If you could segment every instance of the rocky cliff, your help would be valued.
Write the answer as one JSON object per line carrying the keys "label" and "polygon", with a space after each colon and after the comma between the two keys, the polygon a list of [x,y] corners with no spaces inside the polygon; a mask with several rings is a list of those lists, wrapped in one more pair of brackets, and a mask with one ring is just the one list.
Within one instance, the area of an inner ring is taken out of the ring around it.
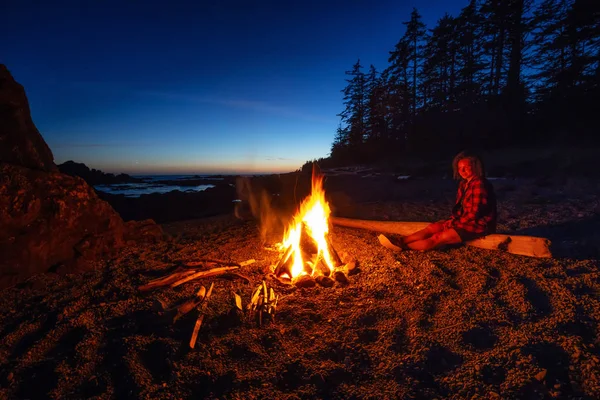
{"label": "rocky cliff", "polygon": [[109,204],[98,198],[94,190],[83,179],[60,173],[53,160],[52,152],[33,123],[24,89],[12,76],[6,67],[0,63],[0,288],[15,284],[35,274],[46,272],[75,272],[95,267],[120,248],[133,241],[162,240],[163,236],[161,228],[152,221],[133,222],[125,223]]}

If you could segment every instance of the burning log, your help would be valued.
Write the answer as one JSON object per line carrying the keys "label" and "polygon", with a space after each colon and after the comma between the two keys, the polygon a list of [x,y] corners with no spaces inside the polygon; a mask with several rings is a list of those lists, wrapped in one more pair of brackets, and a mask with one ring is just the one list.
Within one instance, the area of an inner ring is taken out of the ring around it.
{"label": "burning log", "polygon": [[290,280],[292,276],[291,271],[291,266],[293,247],[289,245],[283,254],[279,259],[276,265],[274,270],[274,274],[279,277],[286,273],[290,278]]}
{"label": "burning log", "polygon": [[222,274],[235,269],[240,268],[236,266],[232,266],[230,267],[222,267],[214,268],[210,270],[202,271],[197,272],[175,282],[170,285],[173,288],[185,283],[194,279],[214,276]]}
{"label": "burning log", "polygon": [[[322,184],[324,177],[313,170],[311,195],[304,199],[286,230],[282,241],[287,247],[273,270],[276,279],[289,278],[298,287],[315,287],[313,276],[329,276],[332,270],[338,269],[343,263],[329,236],[329,220],[331,209],[326,199]],[[329,284],[327,280],[322,280],[325,284]]]}
{"label": "burning log", "polygon": [[[548,258],[552,257],[550,246],[551,242],[546,238],[519,235],[491,234],[484,237],[465,242],[466,245],[492,250],[503,250],[513,254],[544,258]],[[426,227],[430,223],[424,222],[382,221],[362,220],[336,217],[338,218],[331,218],[331,222],[335,225],[368,230],[385,233],[399,234],[404,236],[413,233]]]}
{"label": "burning log", "polygon": [[331,275],[331,271],[329,267],[324,260],[324,259],[321,258],[316,266],[317,272],[327,277],[328,277]]}
{"label": "burning log", "polygon": [[214,285],[214,281],[210,287],[204,298],[204,302],[200,311],[200,313],[196,321],[190,341],[189,345],[192,350],[195,346],[196,341],[199,330],[203,321],[205,311],[207,306],[208,300],[211,295]]}
{"label": "burning log", "polygon": [[342,265],[343,263],[339,255],[333,245],[329,236],[327,234],[326,238],[329,254],[330,254],[332,259],[335,264],[334,267],[338,267]]}

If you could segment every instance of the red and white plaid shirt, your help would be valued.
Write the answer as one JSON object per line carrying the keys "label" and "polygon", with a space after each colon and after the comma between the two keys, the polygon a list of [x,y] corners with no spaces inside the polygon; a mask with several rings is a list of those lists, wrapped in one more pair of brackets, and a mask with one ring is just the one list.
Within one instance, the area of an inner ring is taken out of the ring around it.
{"label": "red and white plaid shirt", "polygon": [[459,229],[475,233],[493,233],[496,229],[496,200],[492,185],[485,178],[475,177],[469,181],[461,180],[457,194],[456,203],[452,211],[452,216],[450,220],[450,224],[452,228]]}

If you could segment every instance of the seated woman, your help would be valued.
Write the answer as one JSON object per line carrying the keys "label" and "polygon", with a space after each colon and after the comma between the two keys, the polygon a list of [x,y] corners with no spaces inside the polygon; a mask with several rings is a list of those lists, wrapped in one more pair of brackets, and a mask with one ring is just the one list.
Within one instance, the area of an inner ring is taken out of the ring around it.
{"label": "seated woman", "polygon": [[456,156],[453,161],[454,179],[461,179],[458,189],[455,206],[453,208],[451,218],[430,224],[425,228],[410,235],[401,238],[396,242],[392,244],[386,236],[380,235],[379,239],[382,245],[397,251],[408,249],[424,251],[437,248],[443,245],[456,244],[475,239],[495,232],[497,215],[495,194],[491,183],[486,179],[483,163],[479,157],[467,151],[463,151]]}

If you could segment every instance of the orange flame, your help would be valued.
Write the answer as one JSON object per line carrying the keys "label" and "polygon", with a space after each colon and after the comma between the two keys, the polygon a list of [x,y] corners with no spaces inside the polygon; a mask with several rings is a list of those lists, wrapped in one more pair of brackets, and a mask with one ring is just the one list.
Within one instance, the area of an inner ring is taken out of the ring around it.
{"label": "orange flame", "polygon": [[[299,210],[294,216],[292,221],[285,231],[284,237],[279,249],[284,251],[291,247],[292,251],[290,257],[292,257],[290,271],[293,279],[305,274],[314,275],[317,271],[317,267],[319,260],[323,260],[325,265],[329,268],[330,272],[334,270],[335,266],[329,248],[327,238],[329,231],[329,222],[330,208],[328,203],[325,199],[325,194],[322,187],[323,179],[323,175],[317,175],[313,170],[311,194],[301,204]],[[306,233],[316,244],[318,251],[315,258],[310,262],[304,259],[301,248],[301,241],[303,233]]]}

